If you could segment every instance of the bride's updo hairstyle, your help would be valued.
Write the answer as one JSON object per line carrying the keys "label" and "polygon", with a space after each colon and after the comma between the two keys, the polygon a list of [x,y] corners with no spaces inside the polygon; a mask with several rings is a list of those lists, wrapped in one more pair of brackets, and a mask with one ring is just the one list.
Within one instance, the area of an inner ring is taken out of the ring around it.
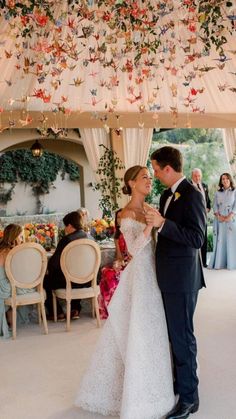
{"label": "bride's updo hairstyle", "polygon": [[124,184],[125,184],[122,189],[123,193],[126,195],[131,195],[132,191],[130,185],[129,186],[129,181],[131,181],[135,180],[139,173],[142,169],[147,168],[139,165],[137,165],[130,168],[125,172],[124,179]]}

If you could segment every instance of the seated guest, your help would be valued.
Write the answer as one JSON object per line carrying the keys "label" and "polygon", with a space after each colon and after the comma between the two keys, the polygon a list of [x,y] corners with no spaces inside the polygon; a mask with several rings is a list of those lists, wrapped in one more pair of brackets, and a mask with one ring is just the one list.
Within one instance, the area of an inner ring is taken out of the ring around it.
{"label": "seated guest", "polygon": [[81,207],[76,211],[81,215],[82,219],[83,230],[86,232],[87,232],[88,238],[94,240],[94,238],[91,234],[90,229],[91,225],[90,220],[90,215],[88,209],[84,208],[85,207]]}
{"label": "seated guest", "polygon": [[[7,255],[12,248],[19,244],[23,242],[23,235],[22,226],[15,224],[10,224],[5,227],[2,238],[0,242],[0,336],[4,336],[6,338],[10,336],[10,332],[8,326],[11,326],[12,320],[12,311],[9,307],[4,304],[4,299],[11,297],[11,285],[6,275],[4,266]],[[21,323],[27,323],[30,321],[29,314],[32,309],[33,308],[29,306],[17,307],[17,321]],[[25,294],[30,292],[34,292],[34,289],[30,289],[16,288],[17,294]]]}
{"label": "seated guest", "polygon": [[82,219],[82,222],[84,231],[89,232],[89,219],[90,215],[88,210],[86,208],[82,207],[81,207],[76,211],[81,215]]}
{"label": "seated guest", "polygon": [[106,266],[101,269],[101,279],[99,284],[100,288],[100,294],[98,298],[100,315],[101,319],[107,319],[108,315],[107,307],[111,299],[118,284],[120,276],[120,272],[124,269],[128,262],[130,258],[127,249],[124,237],[120,230],[120,214],[123,209],[119,209],[115,215],[115,231],[114,240],[116,251],[116,258],[112,266],[114,267]]}
{"label": "seated guest", "polygon": [[[78,211],[74,211],[69,213],[63,218],[63,222],[65,226],[65,236],[62,237],[57,246],[55,252],[49,260],[48,265],[48,271],[44,279],[44,287],[46,291],[47,295],[46,299],[45,304],[48,314],[48,320],[53,319],[53,311],[52,294],[52,290],[60,288],[66,288],[66,280],[60,266],[60,259],[62,252],[66,245],[75,240],[79,239],[88,238],[87,233],[83,229],[82,219],[81,215]],[[79,313],[81,308],[80,304],[80,300],[71,300],[71,318],[74,319],[79,317]],[[61,320],[65,319],[65,316],[58,304],[59,316],[58,314],[58,319]],[[72,288],[77,288],[82,286],[79,284],[72,283]]]}

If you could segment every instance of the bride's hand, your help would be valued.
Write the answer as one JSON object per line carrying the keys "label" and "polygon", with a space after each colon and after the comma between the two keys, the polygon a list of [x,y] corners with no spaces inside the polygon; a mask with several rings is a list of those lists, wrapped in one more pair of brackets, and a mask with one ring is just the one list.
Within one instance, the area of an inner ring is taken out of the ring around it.
{"label": "bride's hand", "polygon": [[147,225],[151,225],[154,227],[160,228],[163,224],[165,220],[159,212],[159,211],[153,208],[151,208],[145,213],[145,217],[146,219]]}
{"label": "bride's hand", "polygon": [[146,221],[146,223],[149,227],[152,226],[150,227],[155,227],[155,226],[152,221],[150,217],[149,217],[152,212],[156,210],[154,207],[149,204],[148,205],[145,201],[144,206],[144,213]]}

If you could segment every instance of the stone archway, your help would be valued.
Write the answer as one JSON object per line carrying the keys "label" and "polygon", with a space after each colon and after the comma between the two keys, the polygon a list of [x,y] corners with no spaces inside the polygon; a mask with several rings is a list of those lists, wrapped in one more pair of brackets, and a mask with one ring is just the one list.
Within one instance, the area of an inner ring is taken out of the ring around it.
{"label": "stone archway", "polygon": [[[91,216],[95,217],[98,216],[99,211],[98,206],[94,206],[94,202],[98,202],[99,196],[96,192],[94,192],[91,186],[94,181],[93,173],[89,165],[87,157],[81,140],[77,133],[73,132],[74,131],[69,129],[68,138],[62,139],[49,138],[45,139],[39,139],[44,148],[47,152],[55,153],[78,164],[80,168],[81,179],[80,186],[80,195],[81,205],[90,209]],[[20,129],[18,130],[12,130],[11,135],[6,132],[1,135],[0,148],[0,152],[3,152],[15,149],[24,148],[30,149],[33,143],[39,136],[36,130],[24,130]],[[96,198],[94,194],[98,195]]]}

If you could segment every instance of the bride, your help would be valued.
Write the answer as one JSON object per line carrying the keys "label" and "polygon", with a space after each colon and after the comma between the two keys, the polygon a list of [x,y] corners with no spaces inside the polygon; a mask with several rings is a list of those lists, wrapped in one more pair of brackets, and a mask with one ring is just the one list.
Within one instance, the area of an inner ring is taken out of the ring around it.
{"label": "bride", "polygon": [[88,369],[82,381],[76,400],[76,405],[86,410],[103,414],[118,416],[122,419],[160,419],[168,413],[174,405],[173,382],[167,329],[161,294],[157,284],[155,269],[154,250],[154,245],[151,233],[153,225],[145,225],[145,197],[151,192],[151,177],[146,167],[133,166],[125,172],[123,192],[131,196],[131,200],[121,213],[121,230],[124,235],[128,250],[132,257],[126,268],[121,274],[120,281],[108,308],[109,314]]}

